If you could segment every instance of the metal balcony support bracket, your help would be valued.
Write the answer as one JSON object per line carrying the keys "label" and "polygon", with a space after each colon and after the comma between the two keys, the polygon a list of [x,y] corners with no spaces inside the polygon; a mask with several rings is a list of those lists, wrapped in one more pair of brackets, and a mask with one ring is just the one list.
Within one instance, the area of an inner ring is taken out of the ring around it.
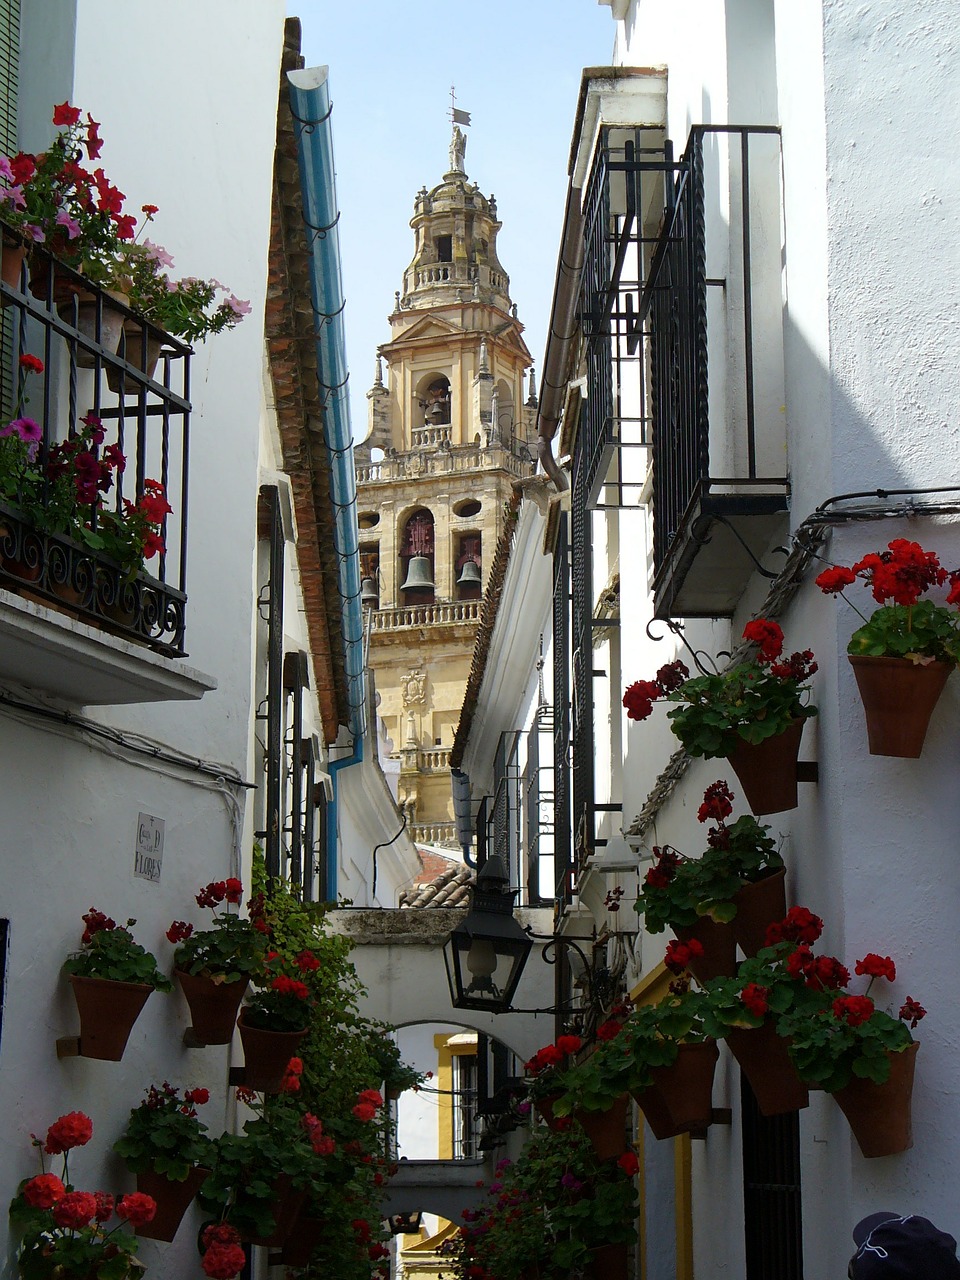
{"label": "metal balcony support bracket", "polygon": [[59,1037],[56,1041],[56,1050],[58,1059],[72,1057],[83,1056],[81,1048],[80,1036]]}
{"label": "metal balcony support bracket", "polygon": [[193,1049],[206,1047],[207,1042],[198,1036],[194,1028],[192,1026],[185,1029],[182,1039],[183,1047]]}
{"label": "metal balcony support bracket", "polygon": [[798,761],[796,767],[796,776],[798,782],[811,783],[819,783],[819,766],[817,761]]}
{"label": "metal balcony support bracket", "polygon": [[[732,1126],[732,1108],[713,1108],[711,1112],[711,1126],[717,1125]],[[701,1141],[706,1140],[709,1134],[709,1126],[704,1128],[691,1131],[689,1135],[692,1140]]]}

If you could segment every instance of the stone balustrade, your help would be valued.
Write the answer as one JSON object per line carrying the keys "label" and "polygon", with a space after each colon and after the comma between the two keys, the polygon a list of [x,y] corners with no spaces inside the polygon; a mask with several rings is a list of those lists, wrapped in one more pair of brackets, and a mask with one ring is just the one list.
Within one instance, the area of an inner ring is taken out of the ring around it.
{"label": "stone balustrade", "polygon": [[450,767],[451,747],[435,747],[420,750],[419,766],[420,772],[448,772]]}
{"label": "stone balustrade", "polygon": [[390,632],[406,628],[439,625],[474,624],[479,621],[481,601],[475,600],[441,602],[377,610],[373,611],[373,630],[381,632]]}

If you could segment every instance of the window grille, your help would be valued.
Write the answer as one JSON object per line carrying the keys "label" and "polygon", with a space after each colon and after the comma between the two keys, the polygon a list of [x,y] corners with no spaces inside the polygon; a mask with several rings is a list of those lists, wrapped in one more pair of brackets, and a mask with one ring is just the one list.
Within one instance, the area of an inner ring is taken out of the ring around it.
{"label": "window grille", "polygon": [[741,1076],[741,1096],[745,1241],[746,1247],[746,1280],[803,1280],[801,1171],[798,1112],[764,1118],[746,1078]]}

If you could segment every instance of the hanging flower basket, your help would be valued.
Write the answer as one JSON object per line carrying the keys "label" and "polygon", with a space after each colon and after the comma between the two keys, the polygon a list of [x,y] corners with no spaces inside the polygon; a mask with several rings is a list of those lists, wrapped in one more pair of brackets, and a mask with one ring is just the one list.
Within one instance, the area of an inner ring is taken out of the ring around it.
{"label": "hanging flower basket", "polygon": [[917,759],[921,754],[930,718],[955,665],[945,662],[915,663],[905,658],[863,655],[847,655],[853,668],[865,714],[870,754]]}
{"label": "hanging flower basket", "polygon": [[630,1101],[629,1095],[625,1093],[615,1099],[607,1111],[589,1111],[581,1108],[575,1111],[574,1117],[584,1130],[592,1145],[599,1160],[614,1159],[623,1154],[626,1149],[626,1133],[627,1113]]}
{"label": "hanging flower basket", "polygon": [[768,926],[772,923],[782,920],[786,914],[785,877],[785,867],[754,882],[744,884],[734,899],[737,910],[736,915],[731,923],[736,941],[745,956],[752,957],[765,945],[765,937]]}
{"label": "hanging flower basket", "polygon": [[248,1025],[245,1021],[245,1014],[241,1013],[237,1023],[244,1051],[244,1086],[250,1089],[270,1093],[280,1091],[289,1059],[296,1055],[298,1046],[307,1034],[307,1030],[287,1032],[271,1031]]}
{"label": "hanging flower basket", "polygon": [[715,1069],[719,1054],[716,1041],[708,1041],[678,1045],[678,1058],[669,1066],[651,1068],[653,1084],[633,1095],[656,1138],[662,1140],[673,1138],[683,1133],[708,1127],[712,1121],[712,1092]]}
{"label": "hanging flower basket", "polygon": [[717,977],[734,975],[736,968],[736,938],[731,924],[716,922],[708,916],[703,916],[695,924],[685,927],[674,927],[673,931],[681,942],[698,941],[703,949],[703,955],[690,958],[687,966],[699,982],[703,983]]}
{"label": "hanging flower basket", "polygon": [[756,1028],[733,1028],[727,1034],[727,1043],[754,1092],[761,1113],[768,1117],[803,1109],[809,1105],[809,1095],[807,1087],[801,1080],[790,1058],[785,1041],[778,1036],[772,1022],[768,1021]]}
{"label": "hanging flower basket", "polygon": [[729,753],[728,760],[738,778],[751,811],[757,815],[777,813],[794,809],[798,806],[797,777],[797,761],[805,719],[797,719],[783,732],[755,744],[739,739]]}
{"label": "hanging flower basket", "polygon": [[80,1017],[80,1052],[82,1056],[110,1061],[121,1061],[130,1032],[154,987],[148,984],[121,982],[103,978],[87,977],[71,974],[70,978]]}
{"label": "hanging flower basket", "polygon": [[190,1171],[185,1181],[179,1182],[150,1170],[137,1172],[137,1190],[152,1197],[157,1205],[156,1215],[150,1222],[138,1225],[135,1230],[138,1236],[172,1243],[185,1214],[210,1170],[202,1167],[196,1167]]}
{"label": "hanging flower basket", "polygon": [[239,1008],[249,983],[248,977],[230,983],[217,981],[202,975],[192,975],[175,969],[175,974],[190,1009],[193,1033],[196,1039],[207,1045],[223,1045],[231,1042]]}
{"label": "hanging flower basket", "polygon": [[832,1093],[850,1125],[864,1158],[873,1158],[898,1154],[912,1147],[912,1096],[918,1043],[914,1042],[902,1051],[890,1054],[890,1074],[886,1082],[879,1084],[867,1079],[853,1078],[848,1085]]}

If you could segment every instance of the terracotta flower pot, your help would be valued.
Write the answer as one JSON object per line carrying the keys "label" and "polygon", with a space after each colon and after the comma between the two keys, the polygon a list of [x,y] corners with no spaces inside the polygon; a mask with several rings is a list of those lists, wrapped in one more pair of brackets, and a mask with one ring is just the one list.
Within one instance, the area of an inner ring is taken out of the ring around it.
{"label": "terracotta flower pot", "polygon": [[277,1247],[283,1245],[292,1232],[299,1215],[307,1198],[307,1193],[293,1190],[290,1179],[287,1175],[283,1174],[272,1184],[276,1197],[271,1207],[274,1217],[274,1228],[268,1235],[248,1237],[250,1243],[265,1247]]}
{"label": "terracotta flower pot", "polygon": [[281,1250],[281,1263],[286,1266],[301,1267],[307,1266],[315,1249],[324,1239],[329,1229],[329,1225],[326,1219],[308,1216],[301,1210]]}
{"label": "terracotta flower pot", "polygon": [[[88,291],[73,293],[68,301],[58,303],[57,309],[61,319],[74,326],[89,342],[97,342],[97,295]],[[111,298],[125,305],[128,301],[127,295],[105,290],[100,313],[99,346],[112,353],[116,350],[124,324],[124,315],[109,304]],[[78,345],[75,352],[75,361],[79,368],[93,368],[96,364],[96,357],[93,353]]]}
{"label": "terracotta flower pot", "polygon": [[850,1126],[864,1157],[873,1158],[897,1154],[912,1147],[912,1096],[918,1043],[913,1043],[901,1052],[890,1054],[891,1071],[888,1080],[882,1085],[866,1079],[855,1078],[845,1087],[833,1093]]}
{"label": "terracotta flower pot", "polygon": [[244,1052],[244,1086],[250,1089],[263,1092],[277,1092],[281,1087],[290,1058],[296,1055],[298,1046],[307,1034],[307,1030],[292,1032],[275,1032],[247,1025],[242,1011],[237,1023],[239,1029]]}
{"label": "terracotta flower pot", "polygon": [[46,302],[51,291],[52,282],[52,302],[57,307],[69,303],[74,295],[85,291],[83,285],[57,268],[55,261],[49,254],[31,253],[28,261],[29,277],[28,284],[31,294],[40,301]]}
{"label": "terracotta flower pot", "polygon": [[[22,268],[26,253],[26,246],[22,240],[8,232],[4,231],[2,235],[2,253],[0,253],[0,277],[7,286],[19,290],[21,284]],[[0,302],[3,307],[11,306],[11,300],[4,297]]]}
{"label": "terracotta flower pot", "polygon": [[727,758],[737,776],[750,809],[756,816],[787,811],[797,807],[797,760],[805,718],[796,720],[782,733],[754,745],[739,739]]}
{"label": "terracotta flower pot", "polygon": [[870,754],[916,759],[921,754],[930,718],[954,665],[940,662],[919,665],[903,658],[862,655],[847,655],[853,668],[865,714]]}
{"label": "terracotta flower pot", "polygon": [[587,1266],[585,1274],[591,1280],[627,1280],[628,1272],[628,1246],[624,1244],[608,1244],[592,1250],[593,1255]]}
{"label": "terracotta flower pot", "polygon": [[403,1091],[400,1086],[391,1085],[385,1086],[384,1095],[387,1101],[398,1101],[402,1095]]}
{"label": "terracotta flower pot", "polygon": [[624,1093],[614,1101],[606,1111],[588,1111],[581,1108],[574,1112],[575,1119],[579,1122],[591,1143],[598,1160],[616,1159],[626,1151],[626,1128],[627,1112],[630,1099],[628,1094]]}
{"label": "terracotta flower pot", "polygon": [[231,1043],[240,1004],[249,984],[249,978],[243,978],[232,983],[218,982],[212,978],[201,975],[191,975],[175,969],[175,975],[180,985],[190,1010],[194,1037],[208,1045],[222,1045]]}
{"label": "terracotta flower pot", "polygon": [[537,1098],[534,1102],[535,1108],[551,1131],[558,1131],[569,1118],[556,1116],[553,1109],[555,1101],[560,1097],[559,1093]]}
{"label": "terracotta flower pot", "polygon": [[80,1056],[120,1062],[133,1026],[154,988],[148,984],[120,982],[106,979],[69,975],[80,1017]]}
{"label": "terracotta flower pot", "polygon": [[798,1075],[788,1052],[785,1041],[778,1037],[772,1022],[767,1022],[755,1029],[735,1028],[728,1032],[726,1041],[751,1086],[762,1114],[769,1117],[805,1108],[809,1102],[808,1089]]}
{"label": "terracotta flower pot", "polygon": [[758,881],[744,884],[733,900],[738,910],[731,924],[736,941],[746,957],[752,957],[763,947],[767,928],[769,924],[783,919],[786,914],[785,868],[781,868]]}
{"label": "terracotta flower pot", "polygon": [[708,1127],[712,1120],[712,1092],[715,1069],[719,1054],[716,1042],[712,1041],[678,1045],[678,1058],[672,1065],[652,1068],[653,1084],[633,1095],[656,1138],[663,1141],[683,1133]]}
{"label": "terracotta flower pot", "polygon": [[[123,342],[118,345],[118,354],[130,365],[144,373],[150,380],[155,377],[159,360],[161,344],[148,329],[145,351],[143,341],[143,327],[134,320],[126,319],[122,326]],[[121,388],[121,371],[113,366],[107,366],[107,383],[112,391],[120,393]],[[126,377],[123,381],[124,396],[131,396],[139,394],[141,385]]]}
{"label": "terracotta flower pot", "polygon": [[143,1237],[172,1243],[185,1214],[210,1170],[202,1167],[194,1167],[182,1183],[150,1170],[138,1172],[136,1176],[138,1191],[151,1196],[157,1203],[157,1212],[153,1220],[136,1228],[136,1234]]}
{"label": "terracotta flower pot", "polygon": [[700,942],[704,952],[703,956],[690,961],[689,969],[701,983],[720,976],[733,976],[736,971],[736,939],[732,926],[728,923],[719,923],[704,915],[694,925],[683,927],[673,927],[673,931],[681,942],[688,942],[692,939]]}

